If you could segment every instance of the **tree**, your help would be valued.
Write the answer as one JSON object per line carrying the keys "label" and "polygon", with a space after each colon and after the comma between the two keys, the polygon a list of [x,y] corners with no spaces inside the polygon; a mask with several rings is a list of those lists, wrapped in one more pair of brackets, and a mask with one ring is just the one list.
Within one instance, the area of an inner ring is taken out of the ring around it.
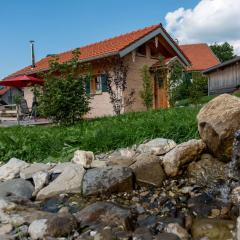
{"label": "tree", "polygon": [[141,75],[143,83],[143,89],[144,90],[140,91],[140,95],[142,99],[145,106],[146,106],[147,110],[151,109],[153,104],[153,86],[151,77],[149,69],[150,68],[146,65],[145,64],[141,70]]}
{"label": "tree", "polygon": [[[68,125],[73,124],[78,121],[82,119],[83,115],[87,113],[90,110],[89,105],[90,96],[87,95],[85,87],[91,76],[90,74],[89,65],[83,65],[78,62],[80,51],[77,49],[72,52],[73,56],[71,60],[63,63],[59,63],[58,58],[54,57],[49,63],[50,69],[43,75],[45,80],[43,91],[38,91],[39,103],[40,104],[39,108],[42,114],[55,122]],[[80,71],[83,74],[79,74]]]}
{"label": "tree", "polygon": [[113,105],[113,109],[116,115],[122,114],[121,113],[123,108],[132,105],[135,99],[134,98],[135,91],[133,88],[128,95],[124,97],[124,92],[127,88],[127,83],[128,65],[125,63],[120,59],[116,59],[112,62],[111,66],[113,66],[113,67],[107,70],[107,82],[108,90],[110,97],[111,104]]}
{"label": "tree", "polygon": [[227,42],[226,42],[222,44],[218,44],[216,43],[212,45],[210,45],[210,47],[214,53],[218,58],[221,62],[222,62],[232,59],[236,56],[234,53],[234,49],[232,45],[231,45]]}

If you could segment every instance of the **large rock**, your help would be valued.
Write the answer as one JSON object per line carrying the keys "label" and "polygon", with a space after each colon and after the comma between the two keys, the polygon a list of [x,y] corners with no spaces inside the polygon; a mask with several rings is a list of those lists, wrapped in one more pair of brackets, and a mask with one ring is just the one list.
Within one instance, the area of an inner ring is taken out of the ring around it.
{"label": "large rock", "polygon": [[120,149],[115,151],[109,155],[107,160],[106,162],[107,166],[115,166],[128,167],[136,161],[134,158],[134,157],[136,153],[133,149],[129,149],[127,148],[125,149]]}
{"label": "large rock", "polygon": [[128,168],[114,166],[116,167],[110,167],[98,168],[92,169],[87,171],[84,177],[83,182],[82,191],[84,195],[95,195],[103,193],[114,193],[119,192],[130,191],[133,189],[132,174],[132,170]]}
{"label": "large rock", "polygon": [[63,237],[68,236],[77,228],[78,224],[76,220],[72,215],[68,214],[59,214],[50,217],[47,219],[40,219],[33,221],[30,225],[28,230],[29,234],[33,240],[42,239],[46,237]]}
{"label": "large rock", "polygon": [[240,99],[236,97],[227,94],[223,94],[215,98],[203,107],[199,113],[197,117],[198,121],[198,127],[200,135],[202,139],[207,145],[210,151],[217,157],[224,160],[227,160],[231,158],[234,134],[240,127]]}
{"label": "large rock", "polygon": [[53,174],[59,174],[63,172],[66,168],[70,167],[74,167],[76,164],[69,162],[63,162],[65,163],[60,163],[55,166],[51,169],[50,170],[49,172]]}
{"label": "large rock", "polygon": [[33,176],[32,176],[35,188],[34,196],[35,195],[42,189],[42,188],[48,184],[49,180],[49,176],[48,172],[42,171],[41,171],[34,173]]}
{"label": "large rock", "polygon": [[29,182],[23,179],[11,179],[13,180],[8,180],[2,183],[0,183],[0,198],[6,198],[12,196],[14,196],[26,199],[30,199],[34,190],[34,189],[33,185]]}
{"label": "large rock", "polygon": [[85,168],[90,168],[91,166],[92,161],[94,160],[94,156],[93,152],[89,151],[78,150],[74,152],[74,156],[72,160],[73,163],[79,164],[83,166]]}
{"label": "large rock", "polygon": [[20,173],[20,177],[24,179],[28,179],[32,178],[32,176],[36,173],[40,171],[48,171],[51,167],[51,165],[40,163],[35,163],[33,164],[28,167],[23,169]]}
{"label": "large rock", "polygon": [[151,155],[144,153],[142,154],[141,154],[135,159],[136,161],[131,167],[135,175],[137,181],[140,185],[144,184],[149,184],[154,186],[159,187],[161,186],[163,181],[165,178],[165,174],[162,168],[160,161],[158,157],[154,155]]}
{"label": "large rock", "polygon": [[194,139],[187,142],[178,145],[172,150],[166,154],[163,158],[163,163],[164,169],[167,175],[172,177],[178,175],[179,171],[182,166],[195,160],[199,158],[200,154],[202,153],[205,148],[205,143],[201,140],[196,140]]}
{"label": "large rock", "polygon": [[157,155],[163,155],[170,151],[171,150],[176,146],[176,144],[173,140],[161,138],[156,138],[158,139],[154,139],[146,143],[139,145],[139,147],[137,149],[138,152],[143,153],[151,153]]}
{"label": "large rock", "polygon": [[193,238],[194,239],[199,239],[218,240],[226,240],[233,239],[232,231],[234,230],[235,226],[234,222],[229,220],[215,219],[198,219],[194,220],[193,225],[191,230]]}
{"label": "large rock", "polygon": [[228,168],[228,166],[224,163],[216,159],[209,154],[203,154],[200,161],[193,162],[189,164],[188,169],[188,174],[191,183],[200,185],[201,186],[210,186],[208,185],[213,184],[218,180],[227,180],[227,176],[226,172]]}
{"label": "large rock", "polygon": [[76,214],[75,215],[77,219],[80,223],[81,227],[85,227],[90,226],[91,228],[95,228],[107,226],[115,226],[122,227],[126,230],[132,230],[133,228],[133,218],[130,210],[119,206],[113,203],[109,202],[98,202],[88,206]]}
{"label": "large rock", "polygon": [[11,158],[7,163],[0,167],[0,181],[3,180],[8,180],[13,179],[20,176],[19,175],[20,171],[29,166],[29,164],[23,161],[16,158]]}
{"label": "large rock", "polygon": [[45,188],[41,189],[37,195],[37,199],[43,199],[47,198],[63,193],[80,193],[81,191],[82,180],[85,172],[83,166],[75,164],[74,166],[70,166],[66,168],[65,169],[56,179],[47,186]]}

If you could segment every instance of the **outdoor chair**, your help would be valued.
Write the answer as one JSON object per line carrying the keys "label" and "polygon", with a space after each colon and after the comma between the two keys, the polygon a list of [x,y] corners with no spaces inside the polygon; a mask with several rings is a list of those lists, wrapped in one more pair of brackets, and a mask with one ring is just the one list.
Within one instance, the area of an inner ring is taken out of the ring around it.
{"label": "outdoor chair", "polygon": [[20,101],[19,108],[19,119],[24,121],[25,120],[30,120],[32,118],[32,114],[28,107],[27,102],[23,97]]}

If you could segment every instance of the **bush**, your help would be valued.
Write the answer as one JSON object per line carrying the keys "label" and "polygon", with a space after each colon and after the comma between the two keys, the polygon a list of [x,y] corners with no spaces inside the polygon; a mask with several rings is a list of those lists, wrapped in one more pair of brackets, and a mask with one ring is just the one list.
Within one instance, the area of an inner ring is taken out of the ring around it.
{"label": "bush", "polygon": [[[41,113],[55,122],[68,125],[73,124],[82,119],[83,115],[89,111],[89,97],[86,92],[85,88],[87,83],[90,79],[89,66],[85,65],[80,65],[78,61],[79,57],[79,51],[75,50],[73,53],[73,57],[69,62],[59,63],[57,58],[53,59],[50,63],[50,68],[48,72],[44,76],[45,82],[43,91],[38,91],[39,103],[40,103],[39,108]],[[78,73],[81,71],[82,75]]]}

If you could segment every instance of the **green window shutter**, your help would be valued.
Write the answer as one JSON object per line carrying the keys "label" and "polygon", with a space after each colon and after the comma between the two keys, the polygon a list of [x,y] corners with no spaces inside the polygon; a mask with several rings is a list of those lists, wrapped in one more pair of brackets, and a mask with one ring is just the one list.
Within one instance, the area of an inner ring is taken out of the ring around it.
{"label": "green window shutter", "polygon": [[102,92],[108,92],[108,87],[107,82],[108,78],[107,80],[107,75],[106,74],[102,74],[101,77],[102,88]]}
{"label": "green window shutter", "polygon": [[87,80],[85,88],[86,90],[86,94],[90,94],[90,80]]}

